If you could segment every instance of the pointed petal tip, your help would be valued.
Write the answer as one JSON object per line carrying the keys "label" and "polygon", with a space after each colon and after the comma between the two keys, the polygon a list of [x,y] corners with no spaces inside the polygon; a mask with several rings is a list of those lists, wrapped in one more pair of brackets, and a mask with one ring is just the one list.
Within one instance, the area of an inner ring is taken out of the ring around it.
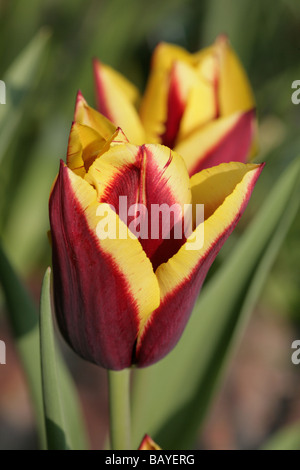
{"label": "pointed petal tip", "polygon": [[102,63],[98,57],[93,57],[92,60],[93,67],[100,66],[101,66]]}
{"label": "pointed petal tip", "polygon": [[56,192],[57,188],[57,187],[60,183],[62,177],[63,178],[64,173],[66,165],[64,161],[61,159],[60,158],[59,166],[59,170],[57,175],[56,175],[51,187],[50,191],[49,200],[49,209],[51,213],[51,207],[53,200],[54,193]]}
{"label": "pointed petal tip", "polygon": [[58,183],[59,184],[61,180],[65,178],[67,173],[70,171],[67,165],[63,160],[64,159],[60,159],[59,166],[59,170],[57,175],[56,176],[51,188],[49,200],[50,202],[53,193]]}
{"label": "pointed petal tip", "polygon": [[141,443],[138,449],[139,450],[162,450],[153,440],[148,434],[145,434]]}
{"label": "pointed petal tip", "polygon": [[76,102],[76,108],[77,106],[80,102],[86,103],[84,104],[88,104],[87,103],[80,89],[77,92],[76,99],[75,104]]}
{"label": "pointed petal tip", "polygon": [[64,169],[66,166],[67,168],[67,166],[63,159],[60,159],[60,170]]}
{"label": "pointed petal tip", "polygon": [[222,32],[224,33],[221,33],[216,37],[215,42],[217,44],[228,45],[230,42],[229,38],[227,34],[227,33]]}
{"label": "pointed petal tip", "polygon": [[74,112],[73,122],[77,122],[78,120],[78,116],[81,114],[80,109],[81,108],[82,110],[82,107],[87,106],[87,102],[84,97],[81,91],[82,90],[78,90],[76,97],[75,103],[75,107]]}
{"label": "pointed petal tip", "polygon": [[257,167],[253,170],[255,170],[257,174],[257,178],[259,177],[262,171],[266,164],[266,162],[263,162],[255,164],[256,166]]}
{"label": "pointed petal tip", "polygon": [[122,127],[117,127],[112,142],[115,142],[117,137],[118,142],[121,143],[129,143],[129,141],[127,137],[121,128]]}

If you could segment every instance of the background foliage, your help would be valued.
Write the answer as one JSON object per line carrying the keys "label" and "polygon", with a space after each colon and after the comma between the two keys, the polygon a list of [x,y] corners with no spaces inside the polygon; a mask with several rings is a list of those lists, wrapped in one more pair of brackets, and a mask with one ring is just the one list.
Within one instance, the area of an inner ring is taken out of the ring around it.
{"label": "background foliage", "polygon": [[[174,42],[194,51],[210,44],[219,33],[226,32],[247,71],[256,96],[260,130],[260,150],[256,161],[266,161],[267,165],[255,190],[251,203],[236,232],[227,242],[211,272],[208,281],[214,278],[224,259],[228,260],[246,227],[276,184],[281,174],[300,153],[300,107],[291,104],[291,83],[300,77],[300,3],[294,0],[286,0],[253,2],[249,0],[164,0],[126,0],[43,0],[0,0],[0,78],[7,84],[7,105],[0,105],[0,241],[9,260],[37,300],[44,270],[51,262],[50,249],[46,234],[49,227],[47,207],[50,188],[58,169],[59,159],[65,157],[76,92],[80,88],[89,103],[94,104],[91,58],[96,57],[116,68],[143,89],[148,74],[151,51],[160,40]],[[290,343],[299,336],[300,304],[299,282],[300,248],[299,243],[300,221],[298,216],[294,220],[264,285],[254,317],[265,330],[265,345],[269,344],[268,327],[280,324],[280,331],[288,331],[277,359],[282,362],[281,369],[293,375],[285,405],[281,402],[271,410],[272,416],[256,433],[256,440],[244,430],[245,420],[228,418],[227,429],[236,436],[230,443],[210,437],[209,431],[197,435],[198,421],[192,438],[194,445],[208,447],[243,447],[260,446],[278,427],[300,419],[300,407],[295,398],[295,387],[299,386],[299,371],[290,362]],[[29,447],[36,445],[33,420],[28,409],[26,388],[20,375],[20,359],[9,360],[17,372],[6,366],[0,366],[0,448]],[[107,426],[105,380],[103,372],[91,366],[87,366],[62,345],[63,351],[78,386],[90,435],[97,433],[98,441],[92,440],[92,448],[103,445]],[[2,295],[0,301],[0,338],[8,343],[10,358],[14,357],[11,328],[4,315],[7,311]],[[19,384],[24,392],[20,419],[11,412],[18,396],[17,388]],[[162,446],[169,446],[173,443],[163,436],[163,427],[156,433]],[[214,425],[214,417],[206,429],[225,429],[221,419]],[[178,444],[182,422],[177,420],[173,426]],[[233,397],[229,400],[232,414],[241,410]],[[260,370],[264,357],[265,351],[256,357],[256,370]],[[215,397],[222,396],[219,381]],[[201,415],[201,421],[209,415],[208,408]],[[158,372],[155,378],[157,391],[160,385]],[[139,410],[148,405],[140,399]],[[186,390],[177,389],[176,393],[183,396]],[[143,381],[134,390],[142,389]],[[252,382],[251,373],[246,381]],[[98,413],[98,420],[91,417]],[[193,374],[194,363],[189,373]]]}

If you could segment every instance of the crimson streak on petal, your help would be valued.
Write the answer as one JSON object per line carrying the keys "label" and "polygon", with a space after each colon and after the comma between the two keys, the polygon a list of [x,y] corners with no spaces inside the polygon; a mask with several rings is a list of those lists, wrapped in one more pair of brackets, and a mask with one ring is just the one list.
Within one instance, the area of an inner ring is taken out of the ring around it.
{"label": "crimson streak on petal", "polygon": [[236,123],[234,127],[213,147],[200,159],[190,171],[191,175],[195,174],[204,169],[212,167],[224,162],[229,162],[233,161],[240,162],[246,162],[250,152],[251,144],[253,140],[256,111],[252,109],[247,112],[243,113]]}
{"label": "crimson streak on petal", "polygon": [[[209,269],[226,240],[234,229],[242,215],[249,201],[252,191],[264,165],[262,163],[254,173],[239,204],[236,208],[236,212],[234,218],[228,222],[222,233],[207,247],[199,258],[194,268],[190,270],[188,275],[182,278],[181,282],[162,299],[160,306],[156,309],[138,340],[136,352],[136,364],[140,367],[148,366],[163,358],[170,351],[175,347],[182,334],[190,316],[199,293]],[[183,246],[180,252],[173,257],[183,262],[185,258],[188,265],[188,256],[183,255],[182,251],[186,248]],[[195,252],[195,257],[197,257],[197,252]]]}
{"label": "crimson streak on petal", "polygon": [[86,220],[84,212],[71,185],[68,173],[68,168],[61,163],[59,175],[50,198],[50,218],[52,241],[55,304],[58,322],[64,336],[74,350],[84,358],[104,367],[116,370],[131,367],[133,350],[138,329],[136,306],[128,288],[127,281],[121,273],[111,257],[100,248],[98,238],[91,231]]}

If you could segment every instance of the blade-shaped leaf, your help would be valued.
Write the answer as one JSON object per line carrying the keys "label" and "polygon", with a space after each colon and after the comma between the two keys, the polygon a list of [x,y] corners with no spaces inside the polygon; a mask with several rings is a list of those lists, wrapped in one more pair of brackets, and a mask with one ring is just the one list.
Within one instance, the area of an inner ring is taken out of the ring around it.
{"label": "blade-shaped leaf", "polygon": [[59,361],[57,347],[55,343],[52,319],[52,313],[50,291],[50,279],[51,271],[49,267],[45,274],[42,288],[40,306],[40,333],[41,355],[41,363],[43,390],[43,397],[45,416],[45,422],[47,441],[47,448],[52,450],[75,449],[86,449],[86,441],[82,419],[78,412],[74,412],[78,406],[77,400],[69,377],[64,368],[63,364]]}
{"label": "blade-shaped leaf", "polygon": [[73,381],[67,370],[64,362],[61,359],[58,363],[58,373],[60,380],[60,390],[61,400],[65,418],[65,425],[69,439],[71,449],[78,450],[84,450],[88,449],[88,439],[78,398],[76,390],[75,390]]}
{"label": "blade-shaped leaf", "polygon": [[43,397],[45,417],[45,422],[47,441],[47,448],[50,450],[64,450],[68,448],[68,437],[65,428],[65,421],[61,401],[57,362],[52,321],[52,314],[50,292],[50,277],[51,271],[49,267],[45,274],[42,287],[40,305],[40,338],[41,364],[43,391]]}
{"label": "blade-shaped leaf", "polygon": [[[38,320],[38,312],[31,298],[14,271],[4,253],[0,243],[0,285],[2,286],[7,305],[8,317],[14,335],[16,340],[16,344],[28,383],[30,393],[36,417],[41,449],[46,447],[46,438],[42,388],[41,364],[40,349],[40,338]],[[81,413],[76,392],[70,375],[60,355],[57,350],[57,366],[60,379],[60,384],[61,402],[63,407],[70,445],[71,449],[86,449],[88,440],[86,436]]]}
{"label": "blade-shaped leaf", "polygon": [[20,124],[23,113],[23,108],[30,91],[36,83],[38,74],[48,41],[49,34],[46,30],[42,30],[29,44],[16,59],[3,78],[6,88],[6,104],[0,106],[0,163],[8,146],[16,131],[17,126]]}
{"label": "blade-shaped leaf", "polygon": [[135,377],[133,401],[133,427],[137,443],[146,431],[166,449],[171,448],[189,448],[192,444],[203,420],[229,355],[255,302],[280,246],[287,232],[299,206],[299,159],[290,165],[274,187],[251,225],[244,234],[229,257],[203,290],[197,303],[190,321],[178,345],[164,360],[148,369],[135,371]]}
{"label": "blade-shaped leaf", "polygon": [[16,339],[16,344],[19,354],[27,379],[36,417],[41,448],[45,448],[46,443],[43,410],[40,363],[39,338],[38,317],[36,308],[32,300],[16,275],[4,253],[0,243],[0,283],[2,286],[6,301],[9,314],[9,318],[13,333]]}

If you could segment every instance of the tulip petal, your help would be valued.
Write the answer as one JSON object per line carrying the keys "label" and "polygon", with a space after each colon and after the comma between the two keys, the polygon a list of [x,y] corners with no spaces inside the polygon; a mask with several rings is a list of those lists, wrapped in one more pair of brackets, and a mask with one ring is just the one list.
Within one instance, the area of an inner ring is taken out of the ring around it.
{"label": "tulip petal", "polygon": [[199,127],[216,116],[215,93],[213,85],[206,80],[203,80],[199,74],[188,64],[179,61],[175,61],[171,70],[168,97],[168,108],[165,132],[162,137],[162,143],[170,147],[174,146],[175,140],[179,141]]}
{"label": "tulip petal", "polygon": [[87,168],[94,160],[100,152],[106,142],[106,140],[100,136],[100,134],[92,128],[75,122],[72,125],[69,138],[67,154],[67,163],[68,167],[81,177],[85,175]]}
{"label": "tulip petal", "polygon": [[143,439],[138,449],[139,450],[153,450],[151,451],[158,450],[162,450],[161,447],[158,446],[148,434],[146,434]]}
{"label": "tulip petal", "polygon": [[246,162],[251,153],[253,138],[255,131],[255,110],[251,110],[244,113],[240,112],[215,120],[208,124],[203,128],[201,128],[190,136],[175,146],[175,151],[179,153],[184,158],[189,174],[192,175],[203,169],[232,161],[242,162]]}
{"label": "tulip petal", "polygon": [[245,209],[256,181],[264,165],[247,165],[236,163],[229,163],[206,170],[199,175],[195,175],[192,179],[193,202],[206,204],[214,194],[214,187],[218,193],[214,200],[215,206],[211,205],[204,224],[204,243],[201,249],[195,250],[191,248],[203,228],[201,223],[176,254],[167,262],[158,267],[156,271],[161,293],[161,302],[159,307],[150,317],[143,330],[139,334],[136,353],[136,364],[141,367],[149,365],[164,357],[177,343],[189,318],[201,286],[211,265],[225,241],[233,230]]}
{"label": "tulip petal", "polygon": [[222,35],[217,38],[215,45],[219,61],[218,95],[220,110],[220,115],[225,116],[238,111],[246,111],[255,107],[255,102],[251,86],[246,73],[232,48],[230,47],[229,42],[226,36]]}
{"label": "tulip petal", "polygon": [[106,118],[88,105],[80,91],[77,95],[74,117],[74,121],[71,128],[68,145],[67,156],[67,166],[75,172],[78,176],[84,177],[86,172],[97,156],[106,151],[109,147],[119,143],[129,142],[128,141],[122,130],[116,127]]}
{"label": "tulip petal", "polygon": [[[139,214],[132,214],[131,218],[127,216],[129,208],[137,204],[143,205],[146,209],[142,217],[141,226],[147,227],[146,233],[141,234],[140,241],[145,251],[155,267],[162,262],[166,260],[176,252],[185,240],[183,237],[170,240],[168,236],[172,237],[172,229],[178,224],[182,224],[184,204],[191,204],[191,194],[189,186],[189,179],[183,159],[177,154],[166,147],[154,144],[148,144],[140,147],[129,144],[125,144],[111,149],[94,162],[85,179],[96,188],[99,202],[111,204],[124,222],[130,227]],[[161,221],[154,237],[153,233],[155,229],[152,224],[152,216],[159,209],[169,211],[170,218]],[[125,214],[120,205],[120,196],[127,196]]]}
{"label": "tulip petal", "polygon": [[223,34],[218,37],[213,45],[204,49],[197,53],[193,54],[193,63],[203,78],[206,78],[209,82],[214,83],[216,95],[216,101],[218,108],[218,116],[225,116],[240,111],[247,111],[255,107],[255,100],[249,80],[245,71],[239,59],[231,47],[227,36]]}
{"label": "tulip petal", "polygon": [[[124,239],[99,238],[96,233],[99,220],[96,212],[99,207],[96,196],[96,192],[86,181],[75,174],[62,163],[59,174],[50,197],[50,217],[53,253],[54,290],[57,319],[63,335],[77,353],[86,359],[107,368],[118,370],[130,366],[138,330],[152,312],[159,304],[159,287],[150,262],[137,239],[128,236]],[[107,205],[106,210],[121,228],[123,224]]]}
{"label": "tulip petal", "polygon": [[140,99],[140,93],[137,87],[118,72],[112,68],[108,66],[103,64],[95,58],[93,62],[95,77],[97,81],[98,74],[106,73],[107,75],[114,84],[116,86],[120,89],[127,98],[135,107]]}
{"label": "tulip petal", "polygon": [[[182,103],[179,92],[180,88],[185,86],[185,81],[188,74],[188,83],[195,79],[190,77],[190,73],[184,71],[184,64],[187,68],[195,63],[194,56],[181,47],[162,42],[156,48],[153,53],[152,59],[151,70],[146,89],[139,110],[142,122],[146,131],[146,137],[147,141],[161,143],[163,135],[169,132],[166,126],[168,120],[168,116],[173,119],[172,112],[173,100]],[[170,86],[170,73],[175,62],[182,64],[183,71],[175,69],[173,75],[173,85]],[[184,75],[179,85],[177,75]],[[167,138],[165,138],[165,143],[169,143]]]}
{"label": "tulip petal", "polygon": [[84,177],[89,168],[97,157],[101,156],[105,152],[112,146],[122,143],[129,142],[121,129],[116,129],[115,131],[108,140],[104,138],[95,130],[91,127],[74,122],[72,125],[69,138],[67,154],[67,166],[79,176]]}
{"label": "tulip petal", "polygon": [[142,99],[139,112],[140,112],[141,120],[146,131],[146,137],[147,141],[161,143],[162,141],[161,136],[166,132],[165,125],[167,121],[168,111],[168,105],[167,107],[170,79],[169,75],[174,61],[183,61],[188,64],[191,59],[191,55],[181,47],[161,42],[156,48],[153,54],[150,75],[144,95]]}
{"label": "tulip petal", "polygon": [[141,144],[145,142],[145,133],[136,109],[132,101],[135,101],[137,93],[134,86],[114,70],[98,61],[94,61],[94,73],[96,90],[97,106],[100,112],[124,131],[130,142],[137,144]]}
{"label": "tulip petal", "polygon": [[186,63],[191,63],[192,59],[192,55],[182,47],[174,44],[164,42],[160,42],[156,47],[153,53],[151,67],[154,69],[163,69],[166,71],[170,70],[175,60],[176,61],[182,61]]}
{"label": "tulip petal", "polygon": [[80,91],[79,91],[77,95],[74,117],[74,121],[80,124],[90,127],[96,131],[106,140],[108,140],[116,130],[116,126],[111,122],[104,116],[94,109],[89,106]]}

